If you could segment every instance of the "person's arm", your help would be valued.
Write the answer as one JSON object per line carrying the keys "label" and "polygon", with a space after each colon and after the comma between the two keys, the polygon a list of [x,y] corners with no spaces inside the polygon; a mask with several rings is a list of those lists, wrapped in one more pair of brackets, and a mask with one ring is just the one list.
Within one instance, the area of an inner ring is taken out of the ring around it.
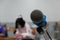
{"label": "person's arm", "polygon": [[35,30],[37,29],[32,27],[31,30],[32,28],[32,34],[35,35]]}
{"label": "person's arm", "polygon": [[46,25],[42,28],[45,29],[47,28],[49,24],[46,22]]}
{"label": "person's arm", "polygon": [[34,24],[33,23],[31,28],[32,30],[32,34],[35,35],[36,34],[36,30],[38,26]]}

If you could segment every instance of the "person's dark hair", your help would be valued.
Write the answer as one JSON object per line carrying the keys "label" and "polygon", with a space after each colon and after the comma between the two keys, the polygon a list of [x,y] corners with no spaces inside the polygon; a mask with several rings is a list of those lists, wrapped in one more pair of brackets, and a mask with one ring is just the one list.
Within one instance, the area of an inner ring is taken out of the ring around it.
{"label": "person's dark hair", "polygon": [[43,13],[39,10],[36,10],[32,11],[32,12],[30,16],[32,21],[37,22],[41,21],[43,18]]}
{"label": "person's dark hair", "polygon": [[[17,18],[15,24],[15,28],[17,29],[19,24],[20,26],[21,24],[21,28],[23,28],[25,25],[25,20],[24,22],[23,18]],[[14,30],[14,35],[16,32],[16,30]]]}
{"label": "person's dark hair", "polygon": [[23,18],[17,18],[15,24],[16,28],[18,28],[18,25],[21,25],[21,28],[23,28],[25,24],[25,20],[24,22]]}
{"label": "person's dark hair", "polygon": [[[32,21],[35,22],[41,22],[43,20],[43,16],[44,16],[42,12],[39,10],[33,10],[30,16]],[[40,26],[36,29],[38,33],[44,32],[42,28],[42,25],[40,28]]]}

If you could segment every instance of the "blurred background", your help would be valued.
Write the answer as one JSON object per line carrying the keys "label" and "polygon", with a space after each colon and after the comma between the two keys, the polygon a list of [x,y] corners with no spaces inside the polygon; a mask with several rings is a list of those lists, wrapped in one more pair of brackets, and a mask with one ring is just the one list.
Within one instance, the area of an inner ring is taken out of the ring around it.
{"label": "blurred background", "polygon": [[[21,14],[26,22],[28,22],[31,26],[32,24],[32,22],[30,18],[30,15],[33,10],[38,9],[42,11],[47,17],[48,27],[48,29],[47,29],[52,38],[54,38],[59,39],[60,37],[60,17],[59,19],[60,15],[60,0],[0,0],[0,21],[2,24],[6,24],[8,28],[9,27],[14,27],[15,25],[15,21],[19,14],[20,15]],[[11,31],[8,31],[8,36],[11,37],[13,36],[13,31],[9,30]]]}

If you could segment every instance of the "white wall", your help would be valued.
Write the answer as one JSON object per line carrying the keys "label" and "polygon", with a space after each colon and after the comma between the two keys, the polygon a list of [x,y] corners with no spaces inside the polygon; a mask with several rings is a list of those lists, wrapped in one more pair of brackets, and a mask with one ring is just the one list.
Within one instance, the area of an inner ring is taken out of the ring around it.
{"label": "white wall", "polygon": [[22,14],[22,15],[26,21],[29,21],[27,22],[31,21],[30,16],[31,11],[35,9],[38,9],[42,11],[47,17],[47,21],[60,21],[60,17],[59,19],[60,15],[60,0],[0,0],[0,22],[15,22],[16,17],[20,14]]}

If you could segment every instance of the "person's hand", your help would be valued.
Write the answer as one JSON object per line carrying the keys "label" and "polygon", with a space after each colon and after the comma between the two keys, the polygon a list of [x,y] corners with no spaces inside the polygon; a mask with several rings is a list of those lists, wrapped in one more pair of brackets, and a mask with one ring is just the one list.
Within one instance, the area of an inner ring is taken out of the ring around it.
{"label": "person's hand", "polygon": [[35,30],[38,28],[34,27],[36,28],[31,28],[32,30],[32,34],[35,35]]}

